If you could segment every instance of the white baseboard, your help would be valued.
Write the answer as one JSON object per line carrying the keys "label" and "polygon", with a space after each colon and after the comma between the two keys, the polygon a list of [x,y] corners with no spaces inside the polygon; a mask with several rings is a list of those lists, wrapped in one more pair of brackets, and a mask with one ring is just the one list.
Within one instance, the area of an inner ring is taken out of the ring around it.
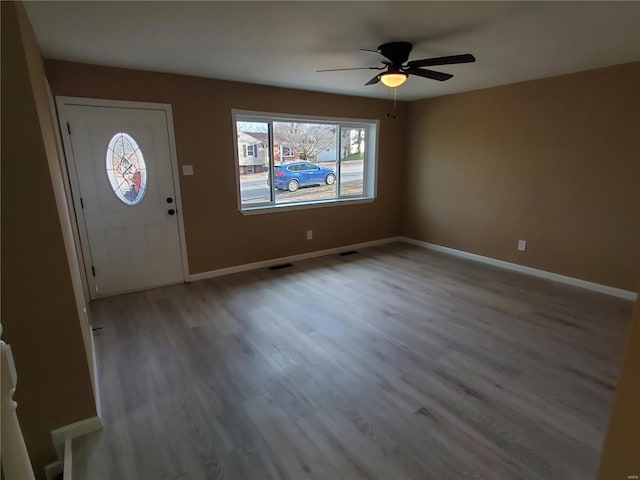
{"label": "white baseboard", "polygon": [[64,450],[63,473],[63,480],[73,480],[73,474],[72,470],[73,464],[73,450],[72,446],[73,438],[66,438],[64,445]]}
{"label": "white baseboard", "polygon": [[467,259],[534,276],[582,288],[633,301],[637,300],[637,293],[609,286],[583,280],[513,263],[475,254],[406,237],[396,237],[400,241],[432,250]]}
{"label": "white baseboard", "polygon": [[633,301],[637,300],[637,293],[580,279],[500,260],[426,242],[402,236],[397,236],[377,240],[310,252],[218,269],[189,275],[187,281],[192,282],[261,268],[339,253],[344,251],[364,248],[398,242],[408,243],[432,250],[522,273],[537,277],[562,283]]}
{"label": "white baseboard", "polygon": [[89,433],[102,429],[102,422],[99,416],[94,416],[56,429],[51,432],[52,440],[59,459],[63,461],[65,450],[65,443],[67,439],[71,440]]}
{"label": "white baseboard", "polygon": [[387,238],[327,249],[304,253],[290,256],[277,258],[235,266],[204,272],[189,275],[186,281],[192,282],[256,269],[265,268],[276,265],[329,255],[336,254],[344,251],[353,250],[382,245],[401,241],[399,237],[391,237]]}
{"label": "white baseboard", "polygon": [[91,329],[90,337],[93,368],[93,378],[94,398],[95,400],[97,417],[100,418],[102,413],[101,408],[100,387],[98,373],[98,368],[96,352],[94,337],[93,331]]}

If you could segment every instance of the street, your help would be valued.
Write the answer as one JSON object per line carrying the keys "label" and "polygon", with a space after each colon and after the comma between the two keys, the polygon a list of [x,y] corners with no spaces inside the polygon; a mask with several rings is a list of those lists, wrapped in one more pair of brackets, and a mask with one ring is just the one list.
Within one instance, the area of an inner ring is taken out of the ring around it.
{"label": "street", "polygon": [[[241,197],[243,202],[246,202],[259,199],[269,199],[269,187],[267,184],[267,172],[260,174],[240,175]],[[342,165],[341,172],[341,184],[359,180],[362,180],[363,174],[363,168],[362,161],[354,161],[350,162],[346,162]],[[282,193],[276,190],[276,194]]]}

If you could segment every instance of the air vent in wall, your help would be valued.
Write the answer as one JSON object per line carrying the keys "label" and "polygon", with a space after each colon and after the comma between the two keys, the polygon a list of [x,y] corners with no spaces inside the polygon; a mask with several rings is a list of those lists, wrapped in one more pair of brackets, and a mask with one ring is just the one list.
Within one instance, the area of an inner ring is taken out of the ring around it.
{"label": "air vent in wall", "polygon": [[286,263],[284,264],[276,265],[269,267],[267,267],[271,270],[278,270],[288,268],[294,266],[290,263]]}

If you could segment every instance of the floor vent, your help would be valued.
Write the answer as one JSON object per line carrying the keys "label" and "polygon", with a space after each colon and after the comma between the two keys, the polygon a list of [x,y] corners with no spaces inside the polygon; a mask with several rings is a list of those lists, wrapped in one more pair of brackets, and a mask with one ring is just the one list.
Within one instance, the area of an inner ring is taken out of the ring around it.
{"label": "floor vent", "polygon": [[290,263],[284,263],[286,264],[273,265],[275,266],[267,267],[271,270],[278,270],[292,267],[293,265]]}
{"label": "floor vent", "polygon": [[350,250],[352,251],[347,251],[338,253],[339,256],[348,256],[358,254],[358,252],[354,250]]}

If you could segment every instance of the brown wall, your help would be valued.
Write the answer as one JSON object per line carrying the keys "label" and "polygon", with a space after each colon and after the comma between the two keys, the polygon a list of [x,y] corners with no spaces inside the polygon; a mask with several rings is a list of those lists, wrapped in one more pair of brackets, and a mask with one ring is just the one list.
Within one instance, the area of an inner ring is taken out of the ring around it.
{"label": "brown wall", "polygon": [[[47,73],[53,92],[62,95],[169,103],[173,106],[178,162],[195,166],[194,177],[180,177],[191,273],[391,236],[401,233],[418,239],[630,290],[637,286],[640,204],[637,187],[640,172],[635,138],[639,129],[638,107],[639,63],[399,105],[396,120],[386,119],[392,102],[190,77],[47,60]],[[4,296],[7,339],[19,346],[29,328],[32,336],[24,348],[40,360],[48,339],[66,345],[64,359],[77,354],[81,340],[55,208],[50,178],[45,178],[47,157],[33,92],[29,87],[22,44],[11,38],[11,11],[3,2],[3,119],[11,117],[11,130],[3,120],[2,168],[3,286],[11,279],[14,302]],[[378,199],[374,203],[245,216],[237,211],[231,116],[231,108],[282,113],[380,119]],[[52,378],[34,385],[45,390],[53,383],[73,378],[75,394],[86,390],[81,381],[87,377],[86,360],[46,374]],[[43,395],[29,390],[25,355],[16,353],[23,397],[20,411],[27,412]],[[43,289],[38,305],[29,305],[34,282],[18,274],[37,271],[40,285],[56,284],[56,289]],[[60,412],[36,412],[26,423],[54,428]],[[38,442],[29,437],[30,446],[38,444],[38,460],[50,456],[50,441],[38,433]],[[29,165],[29,195],[24,195],[24,185],[8,179],[21,177],[24,165]],[[529,241],[528,250],[519,254],[514,247],[519,237]],[[314,228],[314,241],[305,241],[304,230]],[[18,311],[17,302],[28,305],[27,313]],[[28,162],[7,162],[6,158],[26,158]],[[36,371],[37,376],[46,370],[39,360]],[[20,321],[8,320],[8,311]],[[85,407],[72,405],[74,413]]]}
{"label": "brown wall", "polygon": [[[640,62],[414,102],[409,106],[408,133],[407,195],[402,226],[403,234],[416,239],[632,291],[636,289],[640,279],[637,267],[640,253],[640,198],[638,186],[640,171],[638,140],[640,129]],[[527,252],[516,251],[517,239],[527,239]]]}
{"label": "brown wall", "polygon": [[640,475],[640,298],[636,303],[628,340],[625,359],[623,365],[622,372],[617,387],[616,394],[600,465],[599,480],[622,479],[633,478],[633,475]]}
{"label": "brown wall", "polygon": [[[404,160],[405,104],[399,103],[396,121],[385,117],[393,108],[392,102],[365,98],[335,95],[176,75],[104,67],[57,61],[46,61],[47,75],[54,95],[74,96],[167,103],[172,104],[178,163],[194,165],[195,176],[180,177],[190,273],[196,273],[241,264],[393,236],[399,233],[400,219],[399,177],[398,170]],[[270,112],[371,119],[380,119],[378,170],[378,197],[373,203],[283,212],[267,215],[244,216],[237,209],[234,150],[237,143],[233,137],[231,112],[232,108]],[[314,229],[314,239],[308,242],[304,234],[307,229]]]}
{"label": "brown wall", "polygon": [[18,374],[17,392],[14,398],[18,403],[18,414],[36,475],[42,477],[44,465],[56,459],[50,434],[51,430],[96,415],[89,369],[60,219],[49,165],[58,165],[53,126],[51,120],[42,60],[22,4],[2,1],[2,40],[1,44],[2,74],[1,141],[2,171],[1,179],[2,239],[2,309],[3,339],[11,345]]}

